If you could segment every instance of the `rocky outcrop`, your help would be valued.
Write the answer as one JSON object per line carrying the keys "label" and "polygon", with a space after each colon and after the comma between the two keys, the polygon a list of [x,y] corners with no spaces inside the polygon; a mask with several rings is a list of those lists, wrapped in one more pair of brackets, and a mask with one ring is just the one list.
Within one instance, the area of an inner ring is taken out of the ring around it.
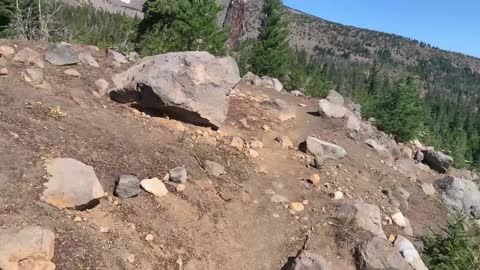
{"label": "rocky outcrop", "polygon": [[377,205],[359,202],[353,202],[344,204],[338,208],[335,215],[337,219],[345,220],[348,221],[353,220],[358,227],[366,231],[371,233],[377,237],[384,239],[386,239],[386,237],[382,227],[382,223],[380,209]]}
{"label": "rocky outcrop", "polygon": [[440,173],[446,173],[447,171],[453,163],[454,162],[453,158],[439,151],[431,150],[424,150],[423,152],[424,156],[423,163],[427,164],[430,168]]}
{"label": "rocky outcrop", "polygon": [[45,165],[48,176],[48,182],[45,184],[46,188],[41,197],[42,200],[60,209],[67,208],[82,210],[91,208],[99,203],[99,198],[104,197],[104,191],[94,171],[93,167],[86,165],[78,160],[67,158],[54,158],[46,161]]}
{"label": "rocky outcrop", "polygon": [[9,270],[54,270],[56,265],[50,261],[54,255],[55,234],[49,229],[36,226],[28,226],[21,228],[16,228],[0,231],[0,269]]}
{"label": "rocky outcrop", "polygon": [[336,91],[334,90],[330,90],[329,94],[326,98],[329,102],[336,105],[340,105],[343,106],[345,102],[343,96]]}
{"label": "rocky outcrop", "polygon": [[227,96],[240,79],[238,67],[232,57],[216,58],[206,52],[180,52],[178,53],[169,53],[146,58],[120,75],[117,84],[121,86],[110,92],[111,99],[123,103],[138,102],[145,108],[155,110],[182,121],[204,126],[219,128],[225,120],[228,111],[229,101]]}
{"label": "rocky outcrop", "polygon": [[336,104],[331,102],[326,99],[322,99],[318,101],[319,111],[320,114],[332,118],[343,118],[347,116],[351,112],[346,108],[342,105]]}
{"label": "rocky outcrop", "polygon": [[79,60],[78,56],[68,47],[59,43],[55,43],[48,46],[47,50],[45,53],[45,61],[46,61],[54,65],[61,66],[78,64]]}
{"label": "rocky outcrop", "polygon": [[440,197],[443,202],[452,212],[462,214],[473,219],[480,219],[480,192],[476,183],[470,181],[449,176],[435,182],[435,187]]}

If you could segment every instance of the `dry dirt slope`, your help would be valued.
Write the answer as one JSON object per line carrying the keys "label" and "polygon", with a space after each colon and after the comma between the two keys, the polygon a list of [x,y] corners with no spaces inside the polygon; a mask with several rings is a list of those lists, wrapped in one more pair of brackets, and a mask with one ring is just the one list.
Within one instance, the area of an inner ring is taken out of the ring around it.
{"label": "dry dirt slope", "polygon": [[[404,187],[412,194],[409,201],[410,207],[403,213],[410,219],[415,236],[423,234],[428,226],[444,223],[445,211],[435,198],[428,197],[420,190],[419,181],[434,181],[439,176],[427,173],[413,181],[384,163],[379,156],[364,144],[362,134],[352,139],[344,128],[343,123],[318,116],[316,100],[296,97],[265,89],[240,84],[231,99],[228,120],[218,132],[158,117],[152,117],[94,94],[93,80],[108,77],[119,71],[102,52],[94,56],[100,64],[99,69],[82,65],[74,67],[82,74],[82,78],[72,78],[61,73],[68,67],[46,66],[44,71],[51,87],[44,89],[34,88],[25,82],[20,74],[27,66],[8,61],[9,75],[0,77],[0,230],[32,224],[52,228],[56,235],[54,263],[58,269],[232,269],[281,269],[303,246],[307,232],[312,234],[308,249],[325,257],[333,269],[355,269],[351,249],[365,236],[360,232],[352,232],[343,243],[338,241],[338,227],[333,216],[337,206],[345,201],[360,200],[380,205],[383,217],[392,214],[393,206],[382,190],[396,186]],[[107,195],[98,206],[88,211],[59,210],[39,200],[44,188],[44,159],[69,156],[93,167]],[[134,198],[120,199],[112,195],[116,179],[122,174],[136,174],[139,178],[162,177],[168,170],[177,166],[186,166],[189,176],[186,191],[178,192],[170,185],[170,194],[160,199],[144,191]],[[320,170],[305,165],[305,155],[295,149],[283,149],[275,139],[279,135],[288,136],[297,147],[308,136],[315,136],[344,147],[349,154],[341,161],[330,161]],[[273,98],[283,99],[296,110],[296,119],[282,122],[264,101]],[[240,150],[230,146],[233,135],[247,142],[254,139],[260,140],[265,144],[254,159],[246,149]],[[225,166],[226,174],[219,177],[210,176],[201,166],[205,160],[213,160]],[[272,203],[273,195],[285,196],[289,202],[305,202],[305,211],[291,213],[287,203]],[[66,116],[57,121],[46,113],[52,106],[59,106]],[[320,173],[321,185],[313,186],[304,180],[314,173]],[[333,201],[329,194],[340,190],[345,193],[345,199]],[[401,232],[398,226],[388,224],[383,227],[387,234]],[[43,49],[32,44],[19,44],[34,48],[40,53]],[[145,241],[147,234],[153,234],[153,241]],[[85,50],[83,46],[74,46],[75,51]],[[272,129],[265,131],[262,125],[267,125]],[[247,119],[247,126],[241,123],[241,119]]]}

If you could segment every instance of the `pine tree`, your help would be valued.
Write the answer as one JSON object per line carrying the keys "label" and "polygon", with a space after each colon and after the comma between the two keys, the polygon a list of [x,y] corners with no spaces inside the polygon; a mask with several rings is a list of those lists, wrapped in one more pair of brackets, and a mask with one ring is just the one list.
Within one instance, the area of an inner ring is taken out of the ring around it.
{"label": "pine tree", "polygon": [[15,10],[14,0],[0,0],[0,33],[7,28],[13,18]]}
{"label": "pine tree", "polygon": [[253,64],[254,72],[259,75],[263,76],[266,75],[282,79],[288,74],[288,68],[289,35],[288,23],[283,13],[283,6],[281,0],[266,0],[264,11],[266,15],[263,32],[260,37],[260,41],[258,44],[256,54],[256,58]]}
{"label": "pine tree", "polygon": [[406,141],[415,138],[419,133],[423,125],[423,110],[420,101],[419,93],[415,82],[413,78],[408,76],[401,79],[396,83],[394,92],[379,102],[377,119],[380,127],[385,131],[394,135],[399,141]]}
{"label": "pine tree", "polygon": [[368,80],[368,93],[373,96],[377,96],[381,93],[380,84],[379,71],[378,62],[375,60],[374,64],[371,70]]}
{"label": "pine tree", "polygon": [[139,29],[139,48],[142,54],[147,55],[157,54],[174,51],[191,51],[204,50],[216,55],[225,55],[226,31],[220,28],[217,21],[217,15],[223,8],[214,0],[148,0],[144,5],[144,18],[140,24]]}

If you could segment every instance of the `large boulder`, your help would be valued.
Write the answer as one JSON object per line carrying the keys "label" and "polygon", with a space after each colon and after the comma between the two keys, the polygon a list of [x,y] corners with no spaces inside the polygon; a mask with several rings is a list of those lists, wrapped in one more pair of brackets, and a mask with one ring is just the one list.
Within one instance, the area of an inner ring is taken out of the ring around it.
{"label": "large boulder", "polygon": [[230,57],[217,58],[206,52],[175,52],[145,58],[139,63],[120,75],[121,81],[116,83],[122,85],[109,93],[112,99],[121,103],[138,102],[145,108],[155,110],[182,121],[204,126],[216,128],[220,127],[226,119],[229,103],[228,95],[232,89],[240,80],[238,67],[234,59]]}
{"label": "large boulder", "polygon": [[121,53],[111,49],[107,49],[107,57],[121,64],[126,63],[128,63],[128,59]]}
{"label": "large boulder", "polygon": [[45,165],[48,176],[48,182],[45,184],[46,188],[41,197],[42,200],[60,209],[68,208],[80,210],[90,209],[99,203],[99,198],[104,197],[104,191],[94,171],[93,167],[87,165],[77,160],[69,158],[54,158],[46,161]]}
{"label": "large boulder", "polygon": [[54,270],[56,265],[50,261],[54,255],[55,234],[51,230],[36,226],[28,226],[26,227],[8,229],[0,232],[0,269],[9,270]]}
{"label": "large boulder", "polygon": [[406,260],[414,270],[428,270],[415,247],[414,246],[408,239],[400,235],[398,235],[394,243],[394,246],[405,260]]}
{"label": "large boulder", "polygon": [[335,214],[336,218],[341,220],[350,221],[354,221],[359,228],[371,233],[377,237],[381,238],[386,239],[386,237],[382,227],[382,224],[380,208],[376,205],[365,203],[360,202],[356,201],[358,202],[346,203],[338,208]]}
{"label": "large boulder", "polygon": [[338,105],[339,105],[343,106],[345,102],[343,96],[336,91],[334,90],[330,90],[329,94],[326,98],[327,100],[333,104]]}
{"label": "large boulder", "polygon": [[476,183],[468,180],[448,176],[444,178],[435,182],[435,187],[439,194],[441,199],[448,208],[453,212],[463,214],[473,219],[480,219],[480,192]]}
{"label": "large boulder", "polygon": [[337,104],[333,103],[326,99],[322,99],[318,101],[319,111],[320,114],[332,118],[343,118],[347,116],[353,112],[350,111],[342,105]]}
{"label": "large boulder", "polygon": [[13,48],[9,46],[0,46],[0,56],[3,56],[7,58],[11,58],[14,54],[15,52],[14,48]]}
{"label": "large boulder", "polygon": [[48,46],[47,50],[45,54],[45,61],[46,61],[54,65],[61,66],[78,64],[79,60],[78,56],[68,47],[64,45],[59,43],[55,43]]}
{"label": "large boulder", "polygon": [[395,162],[396,169],[401,173],[406,176],[411,178],[415,178],[417,177],[419,168],[417,164],[411,159],[400,159]]}
{"label": "large boulder", "polygon": [[439,151],[431,150],[425,150],[423,151],[424,155],[423,163],[427,164],[430,168],[440,173],[446,173],[449,168],[453,163],[454,162],[453,158]]}
{"label": "large boulder", "polygon": [[40,54],[33,50],[29,48],[23,48],[16,53],[13,59],[14,62],[17,62],[29,65],[34,65],[40,68],[44,68],[46,66],[41,58]]}
{"label": "large boulder", "polygon": [[294,261],[292,265],[288,270],[326,270],[330,269],[325,259],[321,256],[317,254],[310,252],[306,250],[302,250],[297,256]]}
{"label": "large boulder", "polygon": [[410,270],[412,269],[405,259],[401,255],[396,248],[394,248],[390,242],[386,239],[373,236],[371,239],[365,241],[358,246],[355,251],[355,257],[357,268],[359,270]]}
{"label": "large boulder", "polygon": [[324,141],[314,137],[307,137],[305,144],[306,152],[312,154],[317,158],[321,160],[332,159],[340,159],[346,156],[347,154],[345,149],[335,144]]}

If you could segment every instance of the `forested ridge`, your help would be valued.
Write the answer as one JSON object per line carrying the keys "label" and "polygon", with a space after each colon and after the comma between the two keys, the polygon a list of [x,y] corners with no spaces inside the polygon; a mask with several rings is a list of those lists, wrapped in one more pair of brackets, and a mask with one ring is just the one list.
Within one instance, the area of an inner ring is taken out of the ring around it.
{"label": "forested ridge", "polygon": [[347,95],[360,98],[359,102],[368,106],[364,93],[374,83],[377,93],[386,94],[392,91],[393,82],[406,73],[417,79],[423,109],[417,120],[422,122],[422,129],[417,136],[427,143],[452,155],[455,159],[456,165],[460,167],[471,165],[478,168],[480,163],[480,144],[479,140],[480,122],[477,112],[480,99],[480,59],[458,53],[442,50],[420,41],[395,35],[347,26],[331,22],[294,10],[286,8],[291,35],[290,44],[294,49],[305,52],[322,67],[324,78],[332,82],[337,91]]}

